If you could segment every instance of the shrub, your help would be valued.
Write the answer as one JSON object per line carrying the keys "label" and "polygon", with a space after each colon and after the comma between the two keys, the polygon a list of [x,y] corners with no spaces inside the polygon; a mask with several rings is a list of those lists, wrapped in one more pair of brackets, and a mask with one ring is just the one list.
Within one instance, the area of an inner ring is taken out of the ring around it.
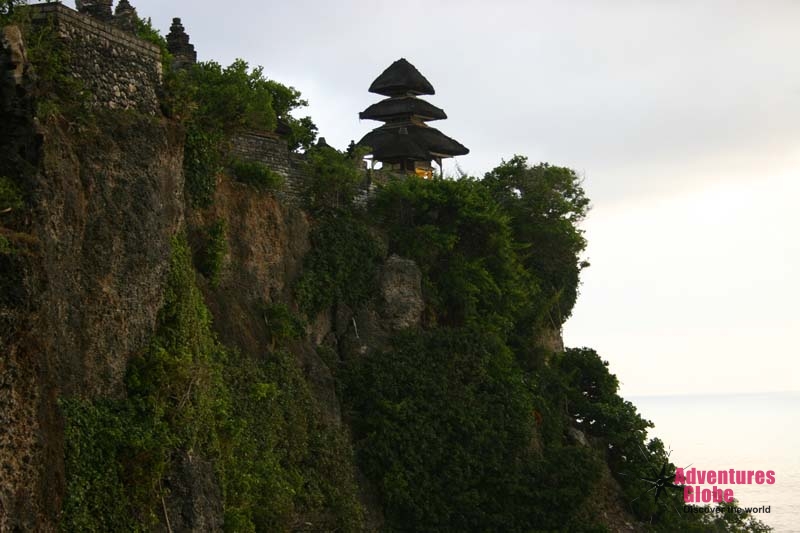
{"label": "shrub", "polygon": [[247,62],[238,58],[231,65],[223,68],[219,63],[212,61],[196,63],[190,71],[190,79],[195,88],[194,96],[196,108],[193,120],[205,129],[230,134],[244,127],[273,131],[276,125],[276,117],[272,105],[272,96],[266,79],[263,75],[263,67],[258,67],[251,70]]}
{"label": "shrub", "polygon": [[307,106],[308,102],[301,98],[301,94],[293,87],[286,86],[273,80],[268,80],[268,87],[271,93],[273,108],[280,123],[288,129],[287,141],[290,149],[295,150],[301,148],[305,150],[310,149],[316,139],[317,128],[310,117],[296,118],[291,114],[296,109]]}
{"label": "shrub", "polygon": [[0,215],[9,212],[22,209],[24,206],[24,202],[20,188],[8,177],[0,175]]}
{"label": "shrub", "polygon": [[267,334],[271,350],[278,346],[284,346],[288,341],[297,339],[302,337],[305,331],[305,326],[304,322],[295,316],[285,304],[276,304],[264,305],[262,312],[267,329]]}
{"label": "shrub", "polygon": [[216,177],[222,170],[222,161],[221,148],[224,139],[219,133],[207,132],[193,125],[188,127],[186,135],[183,164],[185,175],[185,188],[191,206],[203,208],[211,205],[216,187]]}
{"label": "shrub", "polygon": [[235,177],[240,181],[262,188],[270,190],[276,190],[283,187],[285,180],[283,176],[273,171],[268,167],[260,162],[250,161],[234,160],[231,166]]}
{"label": "shrub", "polygon": [[[211,205],[216,184],[216,176],[220,171],[231,137],[242,130],[249,129],[272,131],[276,129],[278,118],[289,125],[291,133],[289,141],[292,146],[309,146],[315,137],[316,127],[308,117],[298,120],[291,117],[288,112],[306,104],[297,90],[265,78],[262,67],[250,68],[247,62],[238,59],[225,68],[213,61],[198,63],[186,72],[170,72],[165,79],[166,93],[164,99],[167,112],[185,122],[187,131],[184,164],[187,194],[193,206],[202,208]],[[250,163],[234,162],[234,172],[238,178],[246,182],[272,189],[280,188],[283,179],[268,169]]]}
{"label": "shrub", "polygon": [[522,246],[520,256],[525,268],[535,273],[540,280],[544,299],[551,302],[546,312],[548,322],[557,328],[569,317],[577,297],[580,271],[589,264],[578,259],[587,245],[582,231],[578,225],[585,217],[589,208],[589,201],[583,190],[580,179],[573,170],[544,163],[533,166],[529,165],[526,157],[514,156],[510,161],[505,162],[486,174],[482,182],[509,216],[515,240]]}
{"label": "shrub", "polygon": [[224,220],[220,219],[210,225],[205,231],[203,237],[203,244],[199,253],[198,270],[208,279],[212,286],[216,287],[219,283],[225,257],[228,251],[228,242],[226,232],[226,224]]}
{"label": "shrub", "polygon": [[[175,241],[163,306],[159,313],[157,332],[148,350],[131,361],[126,379],[126,397],[122,400],[83,400],[74,398],[61,401],[66,421],[66,496],[60,527],[63,531],[149,531],[162,529],[162,481],[177,456],[188,452],[213,461],[222,487],[226,531],[290,531],[300,516],[312,516],[320,530],[350,532],[363,531],[363,512],[357,497],[351,446],[344,432],[325,423],[296,358],[281,348],[255,357],[224,349],[211,330],[211,317],[196,285],[185,238]],[[285,306],[275,305],[266,310],[273,320],[273,337],[278,345],[302,333],[300,323]]]}
{"label": "shrub", "polygon": [[313,316],[325,308],[341,302],[355,308],[367,300],[375,291],[379,263],[385,254],[382,243],[373,236],[364,222],[349,214],[339,214],[338,216],[330,215],[320,220],[310,236],[311,248],[304,260],[302,273],[295,287],[295,294],[302,310],[309,316]]}
{"label": "shrub", "polygon": [[523,532],[561,528],[570,523],[599,474],[599,461],[589,449],[570,447],[553,448],[543,457],[536,455],[533,443],[538,441],[532,396],[510,352],[498,337],[477,328],[439,329],[422,333],[407,333],[397,338],[389,350],[351,361],[346,373],[344,395],[352,410],[357,452],[361,467],[380,492],[389,531],[434,531],[438,532],[491,531]]}
{"label": "shrub", "polygon": [[28,4],[27,0],[0,0],[0,28],[6,25],[16,22],[19,17],[17,8]]}
{"label": "shrub", "polygon": [[319,213],[327,211],[345,209],[351,206],[359,184],[364,179],[356,164],[360,157],[353,158],[329,146],[315,146],[306,153],[306,167],[309,177],[304,193],[306,204],[309,209]]}
{"label": "shrub", "polygon": [[379,191],[373,203],[373,211],[388,230],[390,251],[415,260],[422,270],[426,300],[429,304],[428,323],[452,326],[462,326],[469,323],[480,323],[484,327],[504,332],[509,330],[519,309],[525,301],[535,301],[537,289],[535,277],[524,271],[517,255],[508,217],[479,182],[468,178],[456,180],[425,180],[414,176],[403,180],[392,181]]}

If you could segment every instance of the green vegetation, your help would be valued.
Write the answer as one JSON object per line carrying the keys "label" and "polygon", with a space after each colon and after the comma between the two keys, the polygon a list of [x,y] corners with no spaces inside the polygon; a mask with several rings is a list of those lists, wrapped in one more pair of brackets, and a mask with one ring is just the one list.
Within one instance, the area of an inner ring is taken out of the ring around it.
{"label": "green vegetation", "polygon": [[218,133],[208,132],[190,124],[187,128],[185,142],[183,163],[185,178],[185,190],[190,204],[196,207],[207,207],[211,205],[216,187],[216,176],[223,170],[221,147],[224,142],[224,136]]}
{"label": "green vegetation", "polygon": [[267,85],[272,97],[272,105],[278,120],[288,131],[288,143],[291,150],[301,149],[306,150],[310,149],[316,139],[317,128],[309,116],[297,119],[290,113],[309,104],[306,100],[301,98],[301,93],[293,87],[287,86],[272,80],[268,80]]}
{"label": "green vegetation", "polygon": [[258,361],[242,357],[226,366],[227,380],[231,384],[233,407],[236,417],[230,426],[227,442],[230,447],[226,454],[224,486],[226,504],[225,527],[227,531],[290,531],[298,515],[315,516],[314,531],[361,531],[363,514],[356,497],[352,453],[345,434],[340,430],[323,424],[305,378],[288,352],[278,348],[268,360]]}
{"label": "green vegetation", "polygon": [[203,242],[197,255],[199,256],[196,261],[198,270],[208,279],[212,286],[216,287],[219,283],[224,263],[224,259],[228,252],[227,226],[223,219],[218,219],[207,227],[202,236]]}
{"label": "green vegetation", "polygon": [[263,307],[262,312],[265,323],[267,327],[267,336],[272,350],[277,346],[281,346],[290,341],[302,338],[305,332],[305,323],[293,314],[285,304],[270,304]]}
{"label": "green vegetation", "polygon": [[[165,82],[165,107],[170,115],[184,122],[187,130],[184,165],[188,198],[194,207],[206,207],[212,203],[217,175],[227,163],[228,143],[232,136],[246,129],[272,131],[276,129],[279,120],[290,128],[289,141],[293,147],[309,147],[315,137],[316,127],[308,118],[294,119],[289,112],[305,105],[298,91],[265,77],[262,67],[250,68],[247,62],[238,59],[226,68],[213,61],[198,63],[186,71],[171,72]],[[274,175],[269,175],[244,168],[246,176],[242,178],[272,188],[279,184]]]}
{"label": "green vegetation", "polygon": [[374,210],[388,234],[390,251],[415,260],[422,270],[425,296],[428,303],[426,324],[455,327],[480,324],[482,328],[506,335],[522,305],[538,293],[535,273],[526,272],[516,254],[508,218],[480,181],[467,178],[454,180],[408,178],[391,182],[380,191],[374,201]]}
{"label": "green vegetation", "polygon": [[277,125],[275,112],[272,107],[272,95],[268,81],[263,75],[263,68],[258,67],[251,70],[247,62],[239,59],[224,69],[219,63],[212,61],[198,63],[189,72],[195,94],[194,104],[197,105],[193,119],[201,128],[229,134],[245,127],[270,131]]}
{"label": "green vegetation", "polygon": [[36,115],[42,121],[58,117],[66,119],[73,128],[85,128],[91,121],[88,95],[84,83],[70,73],[72,54],[59,38],[54,23],[50,20],[32,23],[28,11],[17,9],[13,17],[13,22],[19,26],[23,33],[27,57],[35,74],[35,82],[33,97],[36,104]]}
{"label": "green vegetation", "polygon": [[231,165],[234,175],[238,180],[255,186],[258,188],[270,190],[277,190],[283,187],[285,181],[284,177],[278,174],[262,163],[251,161],[234,160]]}
{"label": "green vegetation", "polygon": [[6,176],[0,175],[0,215],[6,214],[15,211],[22,209],[24,206],[24,201],[21,190],[16,183]]}
{"label": "green vegetation", "polygon": [[9,255],[13,253],[13,248],[9,240],[4,236],[0,234],[0,255]]}
{"label": "green vegetation", "polygon": [[[578,225],[589,205],[574,171],[544,164],[530,167],[525,159],[517,156],[488,173],[485,179],[427,180],[412,178],[390,182],[379,191],[368,214],[388,237],[388,252],[414,259],[422,271],[426,309],[421,330],[399,333],[388,347],[366,356],[344,361],[342,396],[352,420],[359,466],[379,490],[387,531],[604,531],[592,496],[606,489],[602,480],[613,474],[632,506],[630,510],[654,531],[702,530],[710,526],[706,518],[673,512],[682,502],[679,494],[667,494],[658,506],[651,495],[641,496],[651,487],[639,481],[669,461],[661,441],[647,439],[648,422],[618,394],[618,381],[598,354],[590,349],[571,349],[562,354],[548,353],[536,343],[547,330],[559,329],[574,305],[585,242]],[[331,260],[338,252],[330,248],[315,262],[314,276],[346,274],[332,286],[356,286],[355,273]],[[329,293],[322,307],[345,297]],[[719,531],[740,531],[729,523]],[[746,530],[761,531],[755,521]]]}
{"label": "green vegetation", "polygon": [[510,219],[515,240],[525,247],[520,254],[520,258],[526,269],[535,273],[541,282],[542,298],[552,303],[547,312],[549,322],[558,328],[569,317],[577,297],[580,270],[589,265],[578,258],[587,245],[579,226],[589,208],[589,202],[581,186],[581,180],[571,169],[543,164],[529,166],[525,157],[516,156],[486,174],[482,183],[488,187],[492,195]]}
{"label": "green vegetation", "polygon": [[398,338],[390,351],[373,355],[351,366],[346,395],[356,415],[354,422],[360,465],[381,490],[389,531],[526,531],[578,526],[570,517],[583,504],[599,474],[599,459],[588,449],[558,445],[541,455],[532,444],[540,440],[533,414],[534,398],[514,362],[513,355],[498,337],[477,328],[439,329],[420,334],[407,334]]}
{"label": "green vegetation", "polygon": [[171,65],[172,57],[168,50],[166,38],[161,35],[160,31],[153,26],[151,18],[144,19],[137,16],[134,20],[134,31],[138,37],[159,47],[162,55],[162,63],[165,68],[164,71],[168,72]]}
{"label": "green vegetation", "polygon": [[18,21],[16,8],[23,5],[28,4],[27,0],[0,0],[0,27],[10,23],[13,23]]}
{"label": "green vegetation", "polygon": [[389,182],[376,196],[370,213],[388,235],[389,251],[415,260],[422,271],[426,308],[423,331],[402,333],[388,350],[347,363],[343,395],[352,412],[359,464],[380,490],[388,531],[525,531],[558,529],[587,530],[596,526],[579,513],[601,475],[602,454],[590,448],[569,444],[564,435],[571,421],[563,408],[563,389],[540,386],[541,371],[556,372],[555,368],[522,366],[530,358],[526,350],[514,350],[514,332],[526,328],[534,338],[547,324],[529,319],[534,314],[544,315],[554,304],[543,292],[540,272],[526,266],[527,245],[514,239],[514,221],[486,183],[466,177],[458,180],[426,180],[412,178]]}
{"label": "green vegetation", "polygon": [[385,254],[382,244],[370,231],[364,222],[353,215],[345,212],[326,216],[320,220],[311,235],[311,248],[304,260],[303,273],[295,288],[297,300],[302,310],[310,317],[338,302],[342,302],[354,308],[365,302],[373,293],[376,287],[378,264]]}
{"label": "green vegetation", "polygon": [[60,526],[63,531],[143,531],[152,529],[157,522],[164,523],[163,500],[170,498],[163,486],[164,476],[175,469],[175,460],[188,453],[213,461],[224,493],[225,525],[227,531],[289,531],[298,516],[315,516],[320,530],[359,531],[363,514],[356,498],[350,448],[345,434],[325,424],[294,357],[285,351],[283,344],[290,335],[275,333],[274,349],[255,359],[221,347],[211,330],[211,318],[196,287],[186,242],[180,239],[174,243],[174,254],[158,330],[147,352],[131,361],[126,381],[127,399],[89,401],[77,398],[62,400],[67,439],[66,460],[67,492]]}
{"label": "green vegetation", "polygon": [[308,178],[304,192],[304,196],[307,208],[313,212],[318,213],[347,209],[351,207],[359,184],[363,179],[363,175],[358,169],[357,164],[362,159],[363,153],[358,151],[353,155],[343,153],[327,145],[313,147],[306,152],[306,166]]}
{"label": "green vegetation", "polygon": [[[572,276],[556,287],[554,274],[570,267],[581,268],[582,235],[575,225],[588,207],[581,190],[553,187],[576,182],[573,172],[524,165],[523,172],[546,177],[535,187],[503,196],[505,176],[495,171],[495,182],[405,179],[386,185],[365,215],[330,206],[320,209],[295,292],[300,309],[309,317],[342,303],[357,311],[375,294],[379,264],[388,252],[413,258],[422,269],[427,309],[422,327],[398,333],[389,344],[361,357],[343,360],[325,350],[325,360],[338,367],[339,390],[353,433],[355,456],[346,432],[327,423],[289,346],[305,336],[305,325],[285,304],[271,303],[259,309],[265,325],[263,354],[244,354],[221,346],[212,332],[211,319],[196,286],[185,241],[177,241],[157,333],[148,350],[130,362],[124,401],[65,399],[67,492],[61,526],[64,531],[149,530],[164,522],[164,501],[171,497],[164,486],[180,457],[190,453],[211,462],[223,493],[225,529],[229,531],[289,531],[311,516],[315,531],[362,531],[365,524],[354,477],[354,462],[375,487],[387,531],[457,532],[472,531],[604,531],[593,497],[606,488],[603,479],[613,474],[631,504],[630,511],[653,531],[766,531],[753,517],[674,514],[680,495],[667,493],[658,506],[639,480],[669,460],[660,440],[647,440],[648,423],[618,393],[618,381],[595,351],[583,348],[534,359],[530,342],[571,309],[562,296]],[[211,257],[221,257],[225,230],[221,221],[209,227]],[[552,225],[552,232],[532,229],[534,224]]]}
{"label": "green vegetation", "polygon": [[238,60],[226,68],[213,61],[197,63],[190,70],[174,73],[167,83],[170,93],[168,99],[171,112],[186,123],[186,137],[184,163],[186,179],[186,188],[190,202],[197,207],[206,207],[212,203],[217,174],[222,171],[228,141],[233,134],[245,127],[273,130],[277,122],[271,104],[271,94],[267,88],[261,69],[251,70],[246,62]]}

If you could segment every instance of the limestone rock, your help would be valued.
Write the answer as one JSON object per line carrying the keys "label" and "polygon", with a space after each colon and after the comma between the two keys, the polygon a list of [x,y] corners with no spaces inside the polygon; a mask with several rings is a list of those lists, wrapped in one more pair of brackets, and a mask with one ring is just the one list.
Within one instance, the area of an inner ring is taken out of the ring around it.
{"label": "limestone rock", "polygon": [[577,444],[586,447],[590,446],[588,440],[584,433],[576,428],[572,427],[567,427],[567,433],[571,440]]}
{"label": "limestone rock", "polygon": [[402,258],[396,255],[392,255],[387,260],[382,269],[380,286],[382,301],[380,312],[385,321],[385,325],[392,330],[398,330],[418,325],[424,308],[421,284],[421,271],[413,260]]}
{"label": "limestone rock", "polygon": [[0,55],[0,71],[5,72],[7,77],[11,79],[12,83],[17,86],[23,85],[23,79],[27,62],[27,56],[21,32],[17,26],[12,25],[2,28],[2,41],[0,41],[1,50]]}

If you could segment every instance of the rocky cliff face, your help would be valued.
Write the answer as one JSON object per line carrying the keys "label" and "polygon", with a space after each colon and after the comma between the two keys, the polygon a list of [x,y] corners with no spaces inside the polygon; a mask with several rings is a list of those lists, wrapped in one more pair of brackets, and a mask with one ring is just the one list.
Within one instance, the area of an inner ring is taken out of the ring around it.
{"label": "rocky cliff face", "polygon": [[[0,134],[0,174],[19,184],[26,206],[0,214],[0,235],[7,244],[0,256],[2,274],[0,302],[0,531],[57,531],[66,491],[64,421],[60,399],[120,399],[126,397],[125,374],[131,359],[147,350],[156,330],[170,264],[173,238],[185,232],[196,251],[203,249],[206,229],[223,220],[227,242],[216,281],[197,276],[218,339],[224,346],[253,359],[263,359],[274,339],[265,309],[278,303],[298,313],[293,288],[310,247],[311,221],[307,213],[271,194],[220,176],[210,208],[194,210],[183,200],[183,133],[174,122],[147,114],[95,108],[90,121],[68,121],[56,114],[38,115],[31,76],[20,32],[6,28],[0,58],[0,121],[5,125]],[[424,308],[421,271],[415,262],[392,254],[378,267],[376,293],[356,310],[340,302],[320,312],[288,347],[321,411],[321,425],[347,429],[349,422],[340,405],[335,374],[338,363],[384,348],[395,332],[419,327]],[[165,490],[159,528],[175,531],[214,531],[223,528],[222,490],[211,460],[183,449],[164,476]],[[356,471],[367,530],[380,530],[382,519],[372,486]],[[559,333],[549,332],[539,342],[550,351],[564,350]],[[625,523],[628,517],[610,502],[599,509],[614,516],[608,523]],[[309,524],[316,517],[300,517]]]}
{"label": "rocky cliff face", "polygon": [[169,265],[170,242],[183,220],[182,141],[178,128],[164,120],[132,114],[98,113],[96,123],[85,127],[54,118],[43,121],[35,117],[23,45],[15,31],[7,29],[4,43],[7,68],[2,90],[3,174],[21,184],[28,201],[23,214],[6,213],[1,223],[12,252],[4,256],[3,319],[0,365],[0,530],[52,530],[64,491],[62,422],[58,410],[58,398],[68,396],[90,398],[119,396],[128,359],[148,344],[163,297],[165,272]]}
{"label": "rocky cliff face", "polygon": [[[2,172],[20,185],[26,199],[25,208],[3,214],[1,233],[11,247],[1,256],[3,281],[0,371],[0,531],[56,531],[65,494],[64,419],[58,402],[65,397],[89,400],[125,397],[124,377],[130,359],[148,349],[163,301],[173,237],[184,231],[196,242],[211,222],[224,219],[228,244],[218,285],[197,277],[222,344],[252,357],[262,356],[270,342],[264,307],[278,302],[296,310],[291,288],[309,246],[310,221],[303,211],[227,178],[220,178],[212,207],[198,212],[187,207],[183,197],[182,131],[170,121],[141,114],[102,109],[93,109],[91,122],[70,122],[56,115],[37,117],[31,78],[20,33],[6,29],[3,42],[2,119]],[[392,256],[383,269],[381,291],[363,318],[347,310],[325,310],[309,328],[309,335],[294,342],[291,348],[328,423],[340,427],[342,419],[331,367],[317,351],[323,342],[336,353],[341,339],[353,337],[362,351],[367,343],[377,343],[394,329],[414,325],[421,311],[420,273],[412,262]],[[169,495],[163,504],[173,531],[208,531],[222,528],[221,492],[209,461],[185,453],[165,477]],[[367,518],[374,524],[379,522],[377,515]]]}

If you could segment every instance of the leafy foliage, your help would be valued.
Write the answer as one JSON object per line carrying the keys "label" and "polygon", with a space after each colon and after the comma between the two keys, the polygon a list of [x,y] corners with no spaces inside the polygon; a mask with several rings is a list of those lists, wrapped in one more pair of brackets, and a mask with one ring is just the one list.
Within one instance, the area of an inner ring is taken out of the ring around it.
{"label": "leafy foliage", "polygon": [[153,26],[151,18],[144,19],[137,16],[134,20],[134,31],[138,37],[159,47],[162,57],[162,61],[165,67],[170,67],[172,57],[168,49],[167,42],[164,36]]}
{"label": "leafy foliage", "polygon": [[7,24],[15,22],[15,12],[17,7],[28,4],[27,0],[0,0],[0,27],[1,27]]}
{"label": "leafy foliage", "polygon": [[359,184],[362,179],[362,175],[358,170],[356,161],[361,160],[361,155],[350,156],[326,145],[313,147],[306,154],[306,166],[308,177],[304,194],[307,206],[311,211],[319,213],[327,211],[345,209],[351,206]]}
{"label": "leafy foliage", "polygon": [[225,256],[228,252],[227,225],[223,219],[219,219],[208,226],[203,235],[203,243],[198,254],[197,265],[198,269],[210,282],[212,286],[218,286],[224,263]]}
{"label": "leafy foliage", "polygon": [[221,147],[224,143],[224,137],[218,133],[203,130],[194,124],[190,124],[187,128],[185,143],[183,164],[185,176],[185,189],[190,202],[193,206],[202,208],[211,205],[216,187],[216,177],[223,169]]}
{"label": "leafy foliage", "polygon": [[409,176],[406,180],[392,181],[379,191],[374,203],[374,210],[388,231],[390,251],[415,260],[423,271],[426,299],[429,303],[429,323],[456,326],[479,323],[486,328],[505,333],[511,326],[517,313],[526,298],[531,298],[538,291],[535,278],[524,271],[516,254],[508,217],[480,183],[468,178],[457,180],[426,180]]}
{"label": "leafy foliage", "polygon": [[130,431],[142,429],[128,423],[129,419],[120,412],[120,406],[113,402],[99,402],[93,403],[77,399],[61,401],[61,407],[66,419],[65,436],[65,466],[68,484],[61,521],[61,530],[94,532],[113,531],[144,531],[143,524],[138,524],[131,520],[132,511],[130,497],[125,487],[126,477],[125,467],[118,462],[118,456],[122,443],[131,439]]}
{"label": "leafy foliage", "polygon": [[86,126],[91,120],[88,94],[84,83],[69,72],[72,61],[72,52],[64,45],[52,20],[43,21],[36,24],[31,23],[28,13],[18,9],[15,13],[20,13],[18,22],[22,29],[25,40],[27,57],[35,73],[34,98],[36,105],[36,115],[42,121],[55,117],[65,117],[75,126]]}
{"label": "leafy foliage", "polygon": [[24,206],[24,201],[22,193],[19,186],[16,183],[6,176],[0,175],[0,215],[22,209]]}
{"label": "leafy foliage", "polygon": [[304,377],[288,352],[279,348],[267,359],[259,362],[239,355],[225,370],[233,392],[233,409],[237,415],[231,423],[227,440],[224,489],[226,502],[225,531],[289,531],[299,513],[317,516],[314,526],[320,531],[361,531],[363,513],[357,500],[355,483],[351,467],[353,461],[349,444],[341,431],[321,423],[319,414]]}
{"label": "leafy foliage", "polygon": [[422,334],[406,334],[397,339],[391,350],[352,362],[345,392],[355,414],[354,427],[360,464],[380,489],[389,531],[523,531],[555,529],[570,523],[599,474],[599,460],[587,449],[559,446],[541,457],[531,444],[538,441],[532,394],[514,363],[514,357],[499,338],[478,329],[438,329]]}
{"label": "leafy foliage", "polygon": [[195,101],[196,109],[194,119],[202,128],[229,134],[242,128],[246,127],[271,131],[277,125],[275,112],[272,107],[272,95],[269,82],[263,75],[263,67],[250,68],[246,61],[238,59],[224,69],[219,63],[212,61],[197,63],[189,73],[195,90]]}
{"label": "leafy foliage", "polygon": [[[296,90],[266,78],[262,67],[251,68],[244,60],[238,59],[226,68],[213,61],[198,63],[187,71],[170,72],[165,83],[166,89],[165,104],[169,113],[185,122],[187,132],[184,164],[187,190],[191,203],[197,207],[206,207],[211,204],[217,176],[225,163],[228,141],[235,134],[245,129],[272,131],[276,129],[279,116],[283,123],[288,123],[291,131],[289,141],[292,146],[309,146],[315,137],[316,127],[308,117],[298,120],[288,115],[291,111],[307,104]],[[252,168],[239,168],[245,175],[243,179],[272,188],[280,185],[275,173],[268,173]]]}
{"label": "leafy foliage", "polygon": [[[618,397],[618,379],[608,371],[608,362],[601,359],[593,349],[582,349],[569,349],[553,361],[565,379],[565,388],[568,392],[567,397],[567,410],[577,426],[587,433],[603,436],[618,447],[624,442],[630,439],[636,443],[641,443],[645,438],[647,429],[653,427],[652,423],[640,418],[632,404]],[[627,446],[626,452],[631,453],[635,451],[635,447]]]}
{"label": "leafy foliage", "polygon": [[242,182],[250,184],[260,188],[271,190],[280,189],[284,184],[285,178],[272,170],[264,164],[254,161],[250,161],[234,160],[231,166],[235,177]]}
{"label": "leafy foliage", "polygon": [[295,287],[296,298],[302,310],[309,316],[313,316],[323,309],[331,306],[338,302],[342,302],[354,308],[368,299],[375,291],[378,262],[384,257],[385,252],[381,244],[362,221],[350,214],[340,213],[336,215],[329,215],[321,219],[310,236],[311,249],[304,259],[303,272]]}
{"label": "leafy foliage", "polygon": [[308,106],[307,100],[301,98],[301,93],[293,87],[287,86],[269,79],[268,86],[272,96],[274,109],[278,120],[288,131],[288,142],[290,150],[295,150],[299,148],[306,150],[310,149],[316,139],[317,128],[310,117],[295,118],[291,113],[299,108]]}
{"label": "leafy foliage", "polygon": [[221,346],[211,331],[211,318],[196,286],[185,239],[176,240],[172,263],[157,333],[146,353],[131,361],[126,381],[127,399],[87,401],[75,398],[62,401],[68,440],[66,459],[67,492],[60,526],[63,531],[144,531],[154,529],[162,519],[162,480],[179,454],[187,451],[215,461],[224,494],[225,526],[228,531],[289,531],[299,515],[314,515],[323,530],[360,531],[363,513],[356,497],[350,446],[345,435],[324,423],[298,365],[282,347],[289,335],[275,335],[275,350],[262,359],[246,357]]}
{"label": "leafy foliage", "polygon": [[589,208],[589,201],[582,188],[580,179],[573,170],[544,163],[531,167],[524,156],[514,156],[510,161],[504,162],[485,175],[483,182],[510,218],[515,240],[525,247],[521,259],[527,270],[535,272],[540,280],[544,298],[554,302],[552,309],[548,311],[550,322],[558,328],[569,317],[577,296],[580,270],[588,265],[580,261],[579,257],[587,244],[579,227]]}
{"label": "leafy foliage", "polygon": [[187,72],[174,73],[166,83],[169,94],[167,99],[170,112],[184,120],[187,132],[185,145],[184,166],[186,177],[186,189],[191,203],[196,207],[206,207],[211,204],[216,184],[216,176],[221,172],[228,139],[237,131],[246,127],[273,129],[277,123],[271,105],[271,96],[261,68],[251,70],[244,60],[237,60],[226,69],[214,61],[197,63]]}
{"label": "leafy foliage", "polygon": [[273,349],[276,346],[284,345],[288,342],[302,337],[305,330],[305,326],[304,322],[296,317],[285,304],[273,304],[264,306],[262,311],[267,330],[268,341]]}

